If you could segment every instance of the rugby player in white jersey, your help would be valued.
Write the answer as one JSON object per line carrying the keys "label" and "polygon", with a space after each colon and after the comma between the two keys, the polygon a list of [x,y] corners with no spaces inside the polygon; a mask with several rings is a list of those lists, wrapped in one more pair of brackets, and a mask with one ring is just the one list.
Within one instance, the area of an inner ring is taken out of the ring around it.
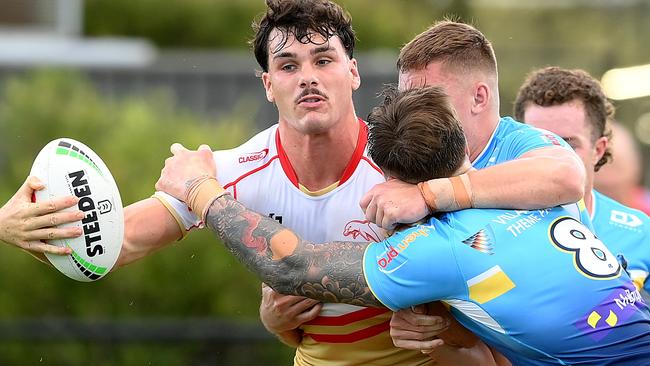
{"label": "rugby player in white jersey", "polygon": [[[290,226],[302,224],[317,235],[316,228],[331,241],[340,238],[367,241],[380,233],[364,219],[363,212],[354,209],[364,191],[382,180],[382,176],[365,156],[365,126],[355,115],[351,95],[360,83],[356,62],[352,57],[353,34],[346,35],[338,26],[317,27],[292,22],[277,23],[260,38],[256,53],[263,70],[262,79],[269,100],[278,106],[279,125],[261,133],[237,149],[215,153],[215,159],[231,163],[220,167],[219,178],[239,199]],[[389,314],[345,307],[330,311],[326,309],[317,317],[312,300],[282,297],[266,289],[261,314],[266,325],[288,343],[300,343],[295,363],[360,364],[418,364],[431,361],[417,352],[404,351],[392,346],[388,331]],[[159,193],[154,197],[128,206],[125,211],[125,240],[118,265],[124,265],[143,257],[175,241],[193,225],[183,206]],[[7,217],[6,226],[11,230],[0,230],[2,240],[22,248],[31,245],[24,238],[73,237],[75,233],[51,227],[53,217],[58,223],[75,219],[51,212],[74,203],[57,201],[51,210],[35,210],[26,198],[36,186],[30,182],[22,188],[21,193],[0,211],[0,217]],[[554,184],[558,168],[540,169],[540,175],[548,174],[548,184],[540,185],[531,180],[526,183],[509,175],[510,167],[496,175],[505,182],[518,181],[527,194],[521,205],[531,201],[544,207],[579,199],[571,188]],[[329,12],[340,12],[338,5],[322,0],[314,1],[269,1],[267,16],[279,19],[298,12],[287,11],[296,5],[316,9],[324,7]],[[509,191],[500,190],[486,203],[511,207],[514,203]],[[564,156],[557,148],[557,166],[567,168],[560,177],[574,176],[570,168],[574,158]],[[64,249],[46,245],[33,248],[37,252],[67,253]],[[34,217],[39,218],[29,227],[11,225]],[[440,197],[447,193],[446,187],[431,186],[432,191]],[[492,177],[490,169],[475,174],[471,178]],[[267,189],[274,183],[282,183],[281,192]],[[484,196],[482,187],[475,185],[474,196]],[[259,178],[266,177],[261,186],[250,183]],[[272,316],[279,313],[293,316],[279,318]],[[532,155],[524,164],[536,163]],[[573,181],[581,183],[581,175],[577,174]],[[314,28],[324,31],[324,35],[313,32]],[[546,167],[547,159],[541,159],[540,165]],[[19,212],[13,216],[4,216],[9,212]],[[317,236],[305,236],[319,241]]]}

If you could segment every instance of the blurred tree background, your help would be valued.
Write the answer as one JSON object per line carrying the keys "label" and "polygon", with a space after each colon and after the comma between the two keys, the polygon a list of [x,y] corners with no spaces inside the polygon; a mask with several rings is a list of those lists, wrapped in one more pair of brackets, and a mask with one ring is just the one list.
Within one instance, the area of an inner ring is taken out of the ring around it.
{"label": "blurred tree background", "polygon": [[[42,69],[17,72],[0,84],[0,202],[5,202],[25,179],[35,155],[48,141],[63,136],[78,139],[93,148],[111,168],[126,205],[151,195],[171,143],[179,141],[192,148],[208,142],[214,150],[235,147],[260,128],[251,122],[260,105],[244,100],[230,105],[213,119],[180,106],[175,95],[165,88],[135,96],[106,97],[81,70]],[[509,114],[516,90],[530,70],[549,65],[585,69],[598,78],[609,68],[646,63],[650,58],[647,40],[650,33],[650,5],[648,1],[532,1],[528,2],[473,0],[340,0],[352,16],[360,54],[380,53],[390,66],[383,71],[394,79],[394,58],[399,47],[436,20],[452,14],[479,27],[493,43],[500,66],[502,114]],[[157,254],[119,270],[96,283],[76,283],[15,249],[0,245],[0,275],[3,279],[3,294],[0,298],[0,320],[44,317],[94,319],[149,319],[218,317],[258,326],[259,282],[240,265],[206,232],[197,232]],[[90,36],[145,37],[162,50],[195,49],[247,49],[247,40],[252,37],[251,21],[265,9],[263,0],[87,0],[84,4],[83,34]],[[64,342],[0,342],[0,364],[15,365],[43,364],[70,365],[92,362],[97,365],[177,365],[202,364],[203,355],[212,352],[217,364],[290,364],[293,351],[274,342],[224,350],[193,344],[103,344]],[[649,97],[619,103],[619,118],[629,127],[639,115],[650,110]],[[360,62],[362,77],[366,66]]]}

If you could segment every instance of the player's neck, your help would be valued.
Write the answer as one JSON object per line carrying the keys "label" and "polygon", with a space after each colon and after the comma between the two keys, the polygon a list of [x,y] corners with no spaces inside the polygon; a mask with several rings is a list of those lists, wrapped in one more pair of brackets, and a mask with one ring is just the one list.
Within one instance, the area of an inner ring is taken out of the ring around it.
{"label": "player's neck", "polygon": [[484,150],[489,142],[497,127],[498,126],[500,117],[496,114],[491,113],[484,116],[476,118],[473,124],[470,128],[466,128],[466,136],[468,144],[470,161],[474,161]]}
{"label": "player's neck", "polygon": [[338,123],[325,133],[319,134],[304,134],[289,128],[280,128],[280,137],[282,145],[297,176],[298,182],[310,191],[317,191],[325,188],[340,180],[343,173],[352,156],[357,144],[359,129],[359,124],[355,115],[348,121]]}
{"label": "player's neck", "polygon": [[594,214],[593,213],[593,205],[594,201],[593,196],[592,190],[593,192],[593,175],[591,176],[587,176],[587,182],[585,188],[584,196],[583,200],[585,204],[587,210],[590,215]]}

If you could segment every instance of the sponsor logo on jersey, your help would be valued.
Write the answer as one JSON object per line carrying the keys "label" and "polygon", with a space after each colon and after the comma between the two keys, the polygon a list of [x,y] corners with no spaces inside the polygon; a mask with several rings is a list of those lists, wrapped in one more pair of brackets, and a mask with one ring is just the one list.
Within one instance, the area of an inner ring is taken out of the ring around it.
{"label": "sponsor logo on jersey", "polygon": [[412,231],[408,234],[395,246],[391,245],[381,254],[379,255],[377,263],[381,272],[387,273],[391,273],[398,269],[406,263],[406,260],[392,268],[388,268],[391,263],[405,250],[420,237],[427,237],[429,234],[429,228],[421,226],[416,230]]}
{"label": "sponsor logo on jersey", "polygon": [[250,153],[243,155],[238,158],[238,161],[240,164],[245,163],[252,162],[264,159],[268,154],[268,149],[264,149],[258,152]]}
{"label": "sponsor logo on jersey", "polygon": [[542,134],[542,138],[545,142],[558,146],[562,146],[562,145],[556,136],[552,134],[548,133],[544,133]]}
{"label": "sponsor logo on jersey", "polygon": [[628,283],[616,289],[598,305],[592,309],[573,325],[586,333],[595,341],[599,341],[608,335],[614,327],[622,323],[633,315],[636,311],[647,306],[644,301],[640,293],[632,283]]}
{"label": "sponsor logo on jersey", "polygon": [[345,226],[343,231],[343,235],[347,237],[352,237],[352,239],[356,239],[360,237],[363,240],[370,242],[380,242],[382,237],[379,233],[380,231],[379,227],[372,223],[368,220],[350,220]]}
{"label": "sponsor logo on jersey", "polygon": [[639,217],[633,214],[620,211],[616,210],[612,210],[610,216],[610,221],[616,224],[622,225],[623,227],[632,228],[636,228],[642,225],[643,223]]}
{"label": "sponsor logo on jersey", "polygon": [[494,254],[493,251],[493,236],[492,231],[490,225],[485,228],[480,230],[476,233],[468,238],[461,242],[465,244],[474,249],[486,254],[490,255]]}

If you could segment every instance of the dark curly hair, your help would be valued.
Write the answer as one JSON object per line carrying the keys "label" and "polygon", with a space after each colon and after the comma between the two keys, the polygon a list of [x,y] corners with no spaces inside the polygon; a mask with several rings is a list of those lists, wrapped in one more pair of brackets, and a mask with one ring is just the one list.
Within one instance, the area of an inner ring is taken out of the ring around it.
{"label": "dark curly hair", "polygon": [[352,59],[356,38],[352,28],[350,15],[338,5],[328,0],[266,0],[267,10],[259,21],[253,23],[253,28],[256,33],[250,43],[253,47],[255,57],[263,72],[268,72],[269,48],[269,38],[271,33],[275,28],[279,31],[282,38],[272,53],[278,52],[286,46],[291,35],[300,43],[315,43],[313,35],[319,35],[328,40],[335,35],[339,37],[348,56]]}
{"label": "dark curly hair", "polygon": [[[559,105],[575,100],[581,101],[585,108],[588,120],[591,124],[592,143],[604,136],[609,140],[611,136],[611,130],[607,122],[613,117],[615,110],[614,106],[606,97],[598,81],[586,72],[578,69],[572,70],[563,69],[558,67],[547,67],[533,72],[527,76],[526,80],[519,90],[514,105],[514,115],[516,119],[523,122],[524,114],[529,102],[543,107]],[[611,151],[608,147],[602,157],[594,167],[595,172],[612,159]]]}

